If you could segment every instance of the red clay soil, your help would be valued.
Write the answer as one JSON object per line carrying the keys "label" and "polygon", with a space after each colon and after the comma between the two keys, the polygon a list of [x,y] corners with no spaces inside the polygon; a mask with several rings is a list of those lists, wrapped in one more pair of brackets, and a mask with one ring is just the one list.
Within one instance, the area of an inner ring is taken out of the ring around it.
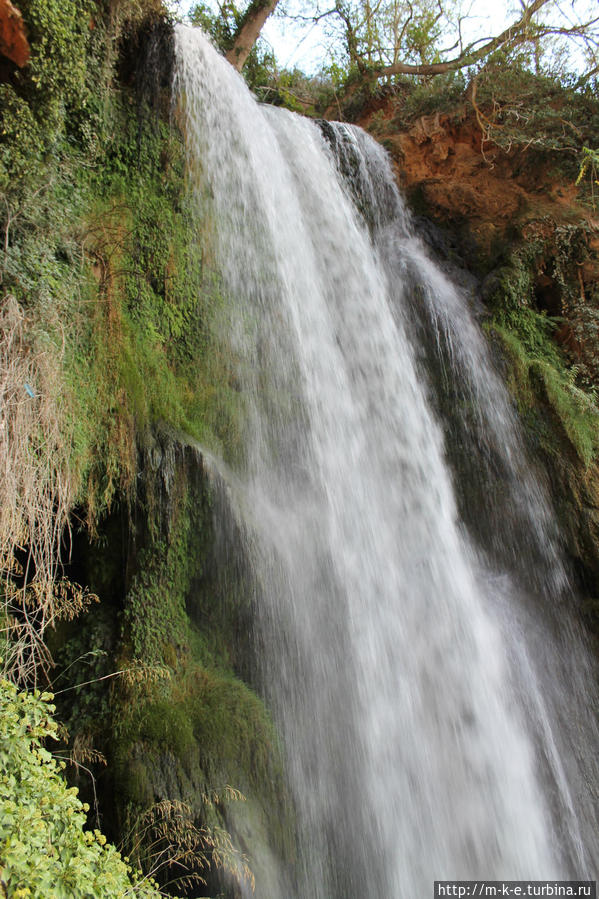
{"label": "red clay soil", "polygon": [[30,50],[21,13],[9,0],[0,0],[0,54],[8,58],[19,67],[26,65],[29,60]]}
{"label": "red clay soil", "polygon": [[365,116],[358,124],[370,131],[390,149],[396,166],[399,183],[408,196],[418,194],[427,214],[441,223],[454,224],[467,222],[469,230],[483,253],[488,250],[494,239],[504,237],[507,230],[517,224],[521,230],[528,223],[550,219],[556,222],[572,223],[584,219],[597,236],[590,241],[599,251],[599,217],[577,202],[577,187],[554,180],[549,172],[529,163],[526,151],[519,149],[506,152],[483,140],[483,134],[472,109],[467,104],[449,114],[438,113],[420,118],[402,128],[392,121],[393,111],[390,104]]}

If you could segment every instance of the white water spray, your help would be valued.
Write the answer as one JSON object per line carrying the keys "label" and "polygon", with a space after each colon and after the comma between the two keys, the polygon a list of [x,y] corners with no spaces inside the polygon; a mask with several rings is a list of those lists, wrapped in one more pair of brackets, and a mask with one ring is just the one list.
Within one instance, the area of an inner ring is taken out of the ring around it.
{"label": "white water spray", "polygon": [[[195,29],[177,28],[177,83],[198,210],[211,222],[217,266],[231,304],[230,341],[240,361],[237,376],[247,404],[246,465],[239,473],[234,499],[259,583],[264,684],[286,747],[287,771],[299,818],[300,862],[291,887],[282,880],[261,893],[269,899],[346,899],[351,896],[409,899],[431,895],[434,879],[542,879],[586,875],[587,854],[553,722],[526,649],[526,617],[514,573],[493,569],[502,553],[484,553],[469,536],[458,513],[443,431],[431,406],[428,381],[415,338],[407,287],[419,278],[424,312],[478,407],[477,421],[521,491],[512,485],[514,520],[530,530],[542,587],[556,595],[567,586],[543,494],[526,466],[507,398],[487,359],[483,341],[465,303],[413,236],[381,149],[358,130],[314,123],[287,112],[258,106],[237,74]],[[554,819],[568,809],[568,834],[559,834]],[[549,797],[538,745],[555,789]],[[506,537],[503,556],[515,555]]]}

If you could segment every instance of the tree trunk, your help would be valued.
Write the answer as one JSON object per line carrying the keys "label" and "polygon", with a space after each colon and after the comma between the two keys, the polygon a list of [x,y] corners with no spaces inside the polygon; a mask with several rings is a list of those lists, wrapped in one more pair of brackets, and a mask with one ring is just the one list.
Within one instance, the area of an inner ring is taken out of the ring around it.
{"label": "tree trunk", "polygon": [[226,55],[227,60],[239,71],[241,71],[252,48],[259,37],[262,27],[277,5],[278,0],[252,0],[244,14],[236,33],[233,44]]}
{"label": "tree trunk", "polygon": [[[548,4],[550,0],[533,0],[527,5],[523,5],[522,16],[499,35],[492,38],[476,49],[472,46],[468,47],[458,56],[451,60],[432,64],[409,64],[397,62],[389,66],[383,66],[366,71],[364,61],[357,55],[356,37],[348,10],[342,0],[336,0],[335,11],[345,23],[349,55],[366,77],[373,80],[398,74],[427,75],[435,75],[465,67],[483,59],[488,55],[503,45],[514,46],[529,39],[529,30],[533,14]],[[225,55],[229,62],[240,72],[267,19],[277,6],[278,0],[252,0],[241,20],[231,48]]]}

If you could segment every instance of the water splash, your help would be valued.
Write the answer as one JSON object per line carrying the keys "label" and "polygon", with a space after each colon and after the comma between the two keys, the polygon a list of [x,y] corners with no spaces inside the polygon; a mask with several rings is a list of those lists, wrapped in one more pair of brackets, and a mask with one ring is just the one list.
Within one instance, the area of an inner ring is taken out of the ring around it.
{"label": "water splash", "polygon": [[[561,763],[562,731],[554,718],[564,691],[556,688],[550,704],[543,698],[539,672],[531,665],[527,629],[536,619],[525,599],[534,588],[556,598],[568,588],[544,494],[527,467],[511,409],[466,301],[434,264],[415,235],[394,185],[384,152],[358,129],[308,121],[285,111],[258,106],[241,79],[197,30],[177,28],[177,88],[188,151],[190,181],[199,213],[209,225],[214,258],[232,307],[227,334],[240,363],[237,377],[247,404],[246,459],[230,491],[260,588],[259,616],[264,687],[285,743],[288,776],[299,814],[300,860],[293,887],[268,887],[261,895],[334,899],[356,895],[409,899],[430,894],[433,879],[584,876],[588,862],[571,776]],[[510,482],[506,502],[514,528],[489,547],[459,512],[448,454],[447,432],[435,403],[426,353],[418,342],[421,331],[473,407],[471,444],[489,447]],[[524,587],[515,533],[528,529],[536,573]]]}

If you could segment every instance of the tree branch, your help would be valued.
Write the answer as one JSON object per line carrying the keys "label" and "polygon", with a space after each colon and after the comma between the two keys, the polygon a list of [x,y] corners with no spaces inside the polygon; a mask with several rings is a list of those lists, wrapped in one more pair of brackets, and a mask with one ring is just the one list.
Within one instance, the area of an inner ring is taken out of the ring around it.
{"label": "tree branch", "polygon": [[416,64],[398,63],[375,70],[370,75],[374,78],[385,77],[397,74],[430,75],[440,74],[475,63],[505,44],[516,44],[524,42],[527,38],[525,33],[534,13],[543,7],[550,0],[534,0],[526,9],[519,20],[511,25],[499,35],[489,40],[477,50],[472,51],[470,47],[453,59],[444,62],[431,64]]}

